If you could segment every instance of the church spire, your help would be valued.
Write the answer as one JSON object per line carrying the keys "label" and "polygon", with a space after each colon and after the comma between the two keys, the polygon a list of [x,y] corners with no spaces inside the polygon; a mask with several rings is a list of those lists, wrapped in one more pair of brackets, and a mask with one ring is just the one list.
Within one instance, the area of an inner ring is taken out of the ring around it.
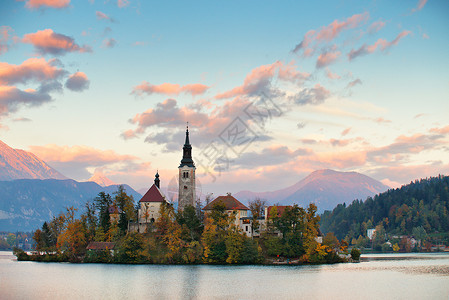
{"label": "church spire", "polygon": [[157,172],[155,176],[154,184],[159,188],[160,188],[160,181],[158,171]]}
{"label": "church spire", "polygon": [[192,147],[190,144],[189,137],[188,122],[187,124],[185,142],[185,143],[183,147],[183,157],[181,161],[180,167],[185,166],[194,167],[194,163],[192,157]]}

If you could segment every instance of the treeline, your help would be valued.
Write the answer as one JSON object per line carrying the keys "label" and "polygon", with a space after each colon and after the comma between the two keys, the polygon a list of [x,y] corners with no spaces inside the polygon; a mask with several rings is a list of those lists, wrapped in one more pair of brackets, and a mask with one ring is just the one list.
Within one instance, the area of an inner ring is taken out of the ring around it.
{"label": "treeline", "polygon": [[[367,244],[367,229],[376,228],[378,239],[385,241],[390,237],[403,235],[417,237],[419,234],[419,240],[436,243],[441,242],[449,243],[449,176],[441,176],[417,180],[397,189],[391,189],[372,198],[368,197],[365,201],[355,200],[348,206],[341,204],[331,211],[327,211],[321,215],[321,231],[326,232],[332,232],[339,238],[354,244]],[[380,232],[386,237],[382,239]]]}
{"label": "treeline", "polygon": [[[331,263],[344,261],[337,253],[346,251],[346,244],[337,240],[334,235],[328,235],[321,244],[316,239],[319,229],[319,218],[316,214],[317,207],[312,203],[307,209],[295,205],[286,208],[281,215],[276,208],[272,210],[267,224],[259,226],[257,218],[253,218],[253,231],[261,231],[259,238],[251,238],[241,231],[236,222],[236,212],[229,213],[221,202],[215,205],[205,215],[200,206],[189,206],[177,213],[171,204],[165,202],[161,206],[159,218],[149,225],[145,233],[129,233],[126,226],[129,221],[137,220],[137,212],[132,200],[121,187],[113,196],[101,192],[94,202],[86,204],[85,211],[80,218],[75,219],[75,209],[69,208],[66,213],[56,217],[34,233],[36,253],[29,255],[17,248],[15,252],[19,260],[90,262],[121,263],[201,264],[250,264],[288,262],[307,263]],[[107,250],[86,250],[87,245],[92,242],[115,242],[114,252]],[[261,216],[264,208],[259,199],[250,204],[253,216]],[[110,206],[118,208],[119,217],[111,218]]]}

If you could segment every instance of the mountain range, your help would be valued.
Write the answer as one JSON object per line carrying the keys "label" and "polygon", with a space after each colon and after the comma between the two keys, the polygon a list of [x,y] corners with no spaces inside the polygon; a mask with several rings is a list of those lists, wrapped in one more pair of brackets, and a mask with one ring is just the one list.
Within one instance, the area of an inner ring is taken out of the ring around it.
{"label": "mountain range", "polygon": [[279,190],[268,192],[260,192],[242,191],[236,194],[235,197],[245,203],[256,198],[265,199],[269,205],[277,204],[278,205],[291,205],[295,203],[304,207],[313,202],[317,205],[319,213],[325,210],[332,210],[335,206],[344,202],[349,203],[356,199],[364,200],[369,196],[373,196],[378,193],[386,191],[389,187],[374,179],[365,175],[355,172],[340,172],[327,169],[313,172],[303,179],[291,186]]}
{"label": "mountain range", "polygon": [[[117,190],[118,185],[112,185],[103,187],[93,182],[78,182],[70,179],[64,180],[48,179],[44,180],[30,179],[22,179],[10,181],[0,181],[0,231],[25,231],[34,230],[42,226],[44,221],[49,221],[55,216],[62,212],[65,212],[66,207],[72,206],[78,209],[78,214],[84,213],[84,206],[87,201],[91,201],[102,191],[111,195]],[[127,193],[133,196],[136,202],[140,200],[141,195],[127,185],[123,185]]]}
{"label": "mountain range", "polygon": [[[102,191],[111,194],[117,190],[119,186],[100,173],[96,173],[88,182],[79,182],[69,179],[51,167],[32,153],[22,150],[11,148],[0,140],[0,231],[24,231],[33,230],[41,226],[44,221],[49,221],[53,217],[64,211],[66,207],[73,206],[78,209],[78,213],[83,213],[83,207],[86,202],[92,200]],[[128,185],[124,185],[126,191],[138,201],[142,196]]]}
{"label": "mountain range", "polygon": [[32,153],[18,149],[13,149],[1,141],[0,142],[0,180],[4,181],[18,179],[69,179],[51,167]]}

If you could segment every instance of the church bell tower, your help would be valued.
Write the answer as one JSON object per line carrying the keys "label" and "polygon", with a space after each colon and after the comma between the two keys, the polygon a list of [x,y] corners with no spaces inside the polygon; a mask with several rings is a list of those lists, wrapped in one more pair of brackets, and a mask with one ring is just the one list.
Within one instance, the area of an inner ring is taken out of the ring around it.
{"label": "church bell tower", "polygon": [[183,157],[180,164],[179,168],[179,181],[178,204],[178,210],[182,210],[188,205],[194,206],[196,198],[195,187],[195,166],[192,157],[192,146],[190,145],[189,136],[188,126],[187,125],[185,143],[183,147]]}

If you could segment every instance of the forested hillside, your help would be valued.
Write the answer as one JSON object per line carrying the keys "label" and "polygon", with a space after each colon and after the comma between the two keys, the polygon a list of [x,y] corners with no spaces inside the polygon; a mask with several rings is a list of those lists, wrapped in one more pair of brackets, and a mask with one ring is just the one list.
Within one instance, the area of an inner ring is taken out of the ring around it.
{"label": "forested hillside", "polygon": [[333,232],[338,238],[350,241],[366,235],[366,229],[382,225],[386,233],[392,235],[414,235],[418,229],[424,228],[426,234],[435,234],[446,240],[449,235],[449,176],[441,176],[417,180],[397,189],[392,189],[373,197],[368,197],[365,201],[355,200],[348,207],[344,204],[339,205],[331,211],[326,211],[321,217],[321,229],[324,233]]}

